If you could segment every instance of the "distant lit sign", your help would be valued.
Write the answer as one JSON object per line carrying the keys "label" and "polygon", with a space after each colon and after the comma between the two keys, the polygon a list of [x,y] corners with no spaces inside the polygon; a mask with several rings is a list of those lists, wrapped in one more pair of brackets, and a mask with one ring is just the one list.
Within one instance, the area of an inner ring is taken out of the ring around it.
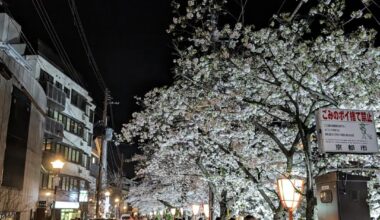
{"label": "distant lit sign", "polygon": [[41,208],[46,208],[47,204],[47,202],[45,201],[38,201],[38,207]]}
{"label": "distant lit sign", "polygon": [[372,111],[356,110],[352,110],[332,109],[324,108],[318,110],[316,115],[317,119],[317,125],[318,145],[321,152],[348,153],[376,153],[379,151],[376,131],[374,120],[374,115]]}
{"label": "distant lit sign", "polygon": [[88,191],[82,190],[81,190],[79,194],[79,202],[87,202],[88,200]]}
{"label": "distant lit sign", "polygon": [[56,201],[55,204],[55,208],[62,209],[78,209],[79,207],[79,203],[77,202],[68,202],[60,201]]}

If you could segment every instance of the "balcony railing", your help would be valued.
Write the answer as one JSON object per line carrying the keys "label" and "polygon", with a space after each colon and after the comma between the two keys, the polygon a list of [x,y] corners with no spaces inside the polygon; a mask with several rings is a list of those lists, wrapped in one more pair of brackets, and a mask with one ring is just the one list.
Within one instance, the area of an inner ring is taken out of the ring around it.
{"label": "balcony railing", "polygon": [[63,124],[56,121],[55,120],[48,117],[46,117],[45,124],[45,138],[52,139],[62,140],[63,138],[64,125]]}
{"label": "balcony railing", "polygon": [[62,89],[58,88],[53,84],[49,82],[46,82],[44,86],[47,97],[48,103],[50,105],[56,109],[62,111],[65,109],[66,98],[66,94]]}

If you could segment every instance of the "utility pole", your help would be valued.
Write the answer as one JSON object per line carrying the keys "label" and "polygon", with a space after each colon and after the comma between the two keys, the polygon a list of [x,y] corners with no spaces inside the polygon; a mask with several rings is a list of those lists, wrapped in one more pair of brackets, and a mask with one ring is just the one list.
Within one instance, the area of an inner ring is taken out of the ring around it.
{"label": "utility pole", "polygon": [[[124,157],[123,153],[120,153],[119,149],[118,151],[120,154],[120,168],[119,173],[120,177],[119,182],[120,200],[122,204],[122,209],[124,212],[124,203],[123,186],[123,171]],[[120,204],[119,202],[118,209],[118,216],[116,217],[120,218],[121,214]],[[117,145],[116,147],[118,147]]]}
{"label": "utility pole", "polygon": [[103,119],[102,117],[104,130],[103,132],[100,144],[99,161],[99,165],[97,181],[96,192],[96,217],[97,219],[101,218],[99,209],[100,207],[100,203],[99,205],[101,194],[102,189],[102,185],[103,165],[108,162],[107,161],[103,161],[104,147],[106,138],[107,120],[107,111],[109,96],[109,91],[106,87],[105,92],[105,94],[103,106]]}

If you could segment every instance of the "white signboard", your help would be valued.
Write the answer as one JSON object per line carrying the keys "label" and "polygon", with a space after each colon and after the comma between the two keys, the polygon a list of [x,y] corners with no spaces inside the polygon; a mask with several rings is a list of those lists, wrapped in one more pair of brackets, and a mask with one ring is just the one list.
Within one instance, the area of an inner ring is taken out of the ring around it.
{"label": "white signboard", "polygon": [[374,115],[372,111],[352,110],[334,109],[324,108],[318,110],[316,115],[317,119],[317,125],[318,145],[321,152],[348,153],[377,153],[379,150],[375,125],[374,120]]}
{"label": "white signboard", "polygon": [[67,209],[65,208],[71,209],[69,208],[74,209],[78,209],[80,206],[81,205],[77,202],[70,202],[60,201],[56,201],[55,204],[55,208],[62,209]]}

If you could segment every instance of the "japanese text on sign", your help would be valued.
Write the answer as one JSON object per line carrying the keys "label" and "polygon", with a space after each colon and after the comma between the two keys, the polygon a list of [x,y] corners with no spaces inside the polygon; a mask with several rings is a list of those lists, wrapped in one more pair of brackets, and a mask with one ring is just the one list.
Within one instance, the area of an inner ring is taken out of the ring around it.
{"label": "japanese text on sign", "polygon": [[375,153],[379,151],[378,147],[376,131],[373,112],[369,111],[353,110],[331,109],[326,108],[318,110],[317,115],[318,146],[322,152],[327,152],[358,153]]}
{"label": "japanese text on sign", "polygon": [[354,121],[365,122],[372,122],[373,120],[372,112],[359,111],[345,110],[337,110],[327,109],[323,109],[322,112],[322,116],[323,120],[330,120],[345,121],[349,121],[356,122]]}

